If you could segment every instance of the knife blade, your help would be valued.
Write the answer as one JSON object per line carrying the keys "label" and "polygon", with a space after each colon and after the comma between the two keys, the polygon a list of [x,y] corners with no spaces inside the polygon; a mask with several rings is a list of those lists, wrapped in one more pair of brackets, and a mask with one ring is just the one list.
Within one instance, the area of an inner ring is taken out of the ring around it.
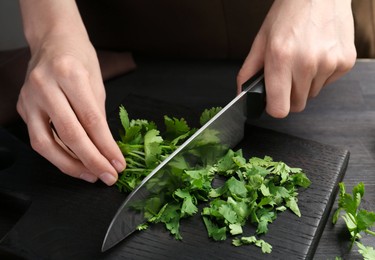
{"label": "knife blade", "polygon": [[[166,191],[173,189],[174,184],[179,182],[172,171],[181,160],[181,158],[190,165],[197,165],[202,164],[207,165],[215,162],[226,153],[228,149],[233,148],[243,139],[246,119],[260,116],[264,109],[265,105],[265,87],[263,71],[260,71],[242,85],[243,91],[238,95],[204,125],[200,128],[187,140],[160,164],[130,193],[122,204],[113,218],[106,232],[102,246],[102,253],[117,244],[136,230],[138,226],[146,221],[145,214],[146,203],[151,198],[157,196],[159,204],[163,202]],[[210,149],[210,145],[215,146],[215,149]],[[212,143],[207,143],[207,140],[212,140]]]}

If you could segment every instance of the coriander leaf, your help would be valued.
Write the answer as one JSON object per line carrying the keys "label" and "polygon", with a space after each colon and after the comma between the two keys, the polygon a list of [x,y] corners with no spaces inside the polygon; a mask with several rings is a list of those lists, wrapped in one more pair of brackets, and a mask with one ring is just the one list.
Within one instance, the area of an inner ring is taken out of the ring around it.
{"label": "coriander leaf", "polygon": [[232,244],[236,246],[239,246],[247,244],[254,244],[259,247],[261,247],[263,253],[271,253],[272,251],[272,246],[268,243],[261,239],[257,239],[255,236],[251,236],[249,237],[240,237],[242,238],[238,239],[239,238],[233,239]]}
{"label": "coriander leaf", "polygon": [[232,196],[238,196],[243,198],[246,197],[247,194],[247,190],[245,186],[244,182],[242,182],[233,177],[230,178],[230,179],[226,181],[226,185]]}
{"label": "coriander leaf", "polygon": [[[305,188],[309,187],[311,184],[311,182],[304,173],[301,172],[303,171],[298,171],[300,172],[292,172],[294,173],[291,178],[294,184],[302,187]],[[298,168],[297,168],[293,168],[295,169],[302,170]],[[292,167],[291,170],[293,169]]]}
{"label": "coriander leaf", "polygon": [[252,204],[250,203],[246,200],[242,200],[238,201],[233,199],[232,197],[228,197],[227,202],[235,212],[237,215],[237,222],[240,223],[244,223],[250,214],[252,209]]}
{"label": "coriander leaf", "polygon": [[241,156],[235,156],[234,155],[233,160],[238,167],[244,167],[246,163],[246,159]]}
{"label": "coriander leaf", "polygon": [[184,171],[186,178],[189,182],[190,186],[188,187],[192,190],[201,190],[205,192],[205,193],[211,190],[211,182],[215,174],[211,171],[211,167],[208,168],[204,168],[195,170],[186,170]]}
{"label": "coriander leaf", "polygon": [[247,185],[248,189],[252,190],[256,190],[260,189],[261,185],[263,184],[264,178],[262,176],[258,175],[253,175],[248,177],[248,183]]}
{"label": "coriander leaf", "polygon": [[235,164],[234,165],[233,157],[235,156],[235,152],[233,150],[229,149],[227,153],[220,159],[218,161],[216,165],[218,174],[219,173],[221,172],[225,172],[231,169],[233,169]]}
{"label": "coriander leaf", "polygon": [[364,184],[365,183],[361,182],[359,183],[355,186],[353,187],[352,192],[353,197],[356,197],[358,193],[362,199],[363,195],[364,196],[365,189]]}
{"label": "coriander leaf", "polygon": [[251,237],[246,237],[236,238],[232,240],[232,244],[236,246],[239,246],[247,244],[254,244],[257,240],[255,236],[249,236]]}
{"label": "coriander leaf", "polygon": [[219,209],[219,213],[229,222],[227,223],[232,223],[230,224],[236,223],[237,219],[237,215],[228,204],[223,204]]}
{"label": "coriander leaf", "polygon": [[242,227],[240,224],[234,223],[236,224],[229,224],[230,232],[232,235],[236,235],[244,233],[243,232]]}
{"label": "coriander leaf", "polygon": [[264,209],[257,210],[257,214],[259,221],[258,226],[256,231],[258,235],[259,234],[266,233],[268,232],[268,223],[272,223],[276,216],[275,212],[271,210],[262,208]]}
{"label": "coriander leaf", "polygon": [[161,198],[157,196],[153,197],[152,197],[145,202],[143,206],[144,211],[144,215],[146,219],[152,218],[153,216],[157,215],[160,210],[162,207],[163,206]]}
{"label": "coriander leaf", "polygon": [[264,234],[268,232],[268,221],[265,219],[260,219],[257,227],[256,233],[259,234]]}
{"label": "coriander leaf", "polygon": [[277,207],[276,210],[279,211],[283,212],[284,211],[287,209],[285,206],[279,206],[281,207]]}
{"label": "coriander leaf", "polygon": [[226,233],[227,229],[225,226],[220,228],[207,217],[203,216],[203,220],[207,230],[208,234],[208,236],[212,238],[217,241],[226,239]]}
{"label": "coriander leaf", "polygon": [[294,197],[290,197],[292,198],[287,199],[286,204],[286,206],[290,209],[299,217],[301,217],[301,215],[296,199]]}
{"label": "coriander leaf", "polygon": [[357,245],[359,249],[358,250],[359,253],[363,256],[364,260],[374,260],[375,258],[375,252],[374,248],[369,246],[365,246],[362,244],[358,242],[356,242]]}
{"label": "coriander leaf", "polygon": [[196,204],[196,200],[189,192],[189,191],[178,189],[174,192],[175,197],[176,196],[178,196],[178,197],[183,199],[183,202],[181,208],[181,212],[182,216],[195,214],[198,210],[198,209],[195,204]]}
{"label": "coriander leaf", "polygon": [[264,167],[266,168],[274,165],[275,163],[273,161],[272,157],[268,156],[266,156],[262,159],[263,158],[254,157],[250,158],[249,161],[251,165],[256,166]]}
{"label": "coriander leaf", "polygon": [[141,144],[142,142],[141,126],[129,126],[126,131],[124,136],[123,134],[121,138],[121,139],[124,144]]}
{"label": "coriander leaf", "polygon": [[214,107],[210,109],[205,109],[202,113],[200,117],[200,125],[202,126],[206,123],[219,112],[222,108],[220,107]]}
{"label": "coriander leaf", "polygon": [[262,191],[263,196],[269,196],[271,195],[268,187],[263,184],[265,183],[262,183],[260,187],[261,193]]}
{"label": "coriander leaf", "polygon": [[268,243],[263,240],[257,240],[260,241],[259,243],[263,253],[271,253],[272,251],[272,246]]}
{"label": "coriander leaf", "polygon": [[123,105],[121,105],[119,109],[119,116],[123,127],[125,131],[127,131],[130,125],[129,121],[129,117],[127,112]]}
{"label": "coriander leaf", "polygon": [[192,197],[191,196],[184,199],[182,204],[181,209],[182,216],[188,215],[190,216],[198,212],[198,208],[194,205]]}
{"label": "coriander leaf", "polygon": [[143,223],[139,225],[135,228],[139,231],[146,230],[148,228],[148,224],[147,223]]}
{"label": "coriander leaf", "polygon": [[349,194],[345,192],[345,185],[342,181],[339,185],[340,190],[339,197],[339,208],[340,208],[353,215],[355,215],[358,206],[356,200]]}
{"label": "coriander leaf", "polygon": [[220,187],[215,189],[211,189],[210,193],[209,191],[209,196],[212,198],[216,198],[221,196],[228,191],[228,189],[227,185],[224,185]]}
{"label": "coriander leaf", "polygon": [[342,217],[344,220],[348,229],[352,236],[353,240],[357,238],[358,233],[356,231],[357,227],[355,217],[350,213],[345,213]]}
{"label": "coriander leaf", "polygon": [[184,118],[178,119],[173,117],[173,118],[167,117],[169,116],[164,116],[164,121],[166,128],[165,136],[167,141],[168,140],[171,141],[180,136],[183,135],[187,134],[190,130],[190,128]]}
{"label": "coriander leaf", "polygon": [[156,218],[151,220],[155,223],[161,222],[165,224],[166,228],[175,236],[175,238],[179,240],[183,238],[180,234],[179,229],[180,222],[179,224],[180,219],[180,215],[179,211],[181,206],[177,203],[173,204],[165,204],[165,205],[156,216]]}
{"label": "coriander leaf", "polygon": [[154,129],[152,129],[147,132],[144,137],[145,160],[147,167],[151,168],[155,168],[159,162],[158,157],[161,153],[161,149],[160,144],[161,144],[163,140],[161,136],[159,135],[159,131]]}
{"label": "coriander leaf", "polygon": [[368,229],[374,225],[375,221],[375,213],[373,212],[369,212],[363,209],[361,209],[357,214],[356,216],[357,228],[360,231],[364,231],[367,229]]}

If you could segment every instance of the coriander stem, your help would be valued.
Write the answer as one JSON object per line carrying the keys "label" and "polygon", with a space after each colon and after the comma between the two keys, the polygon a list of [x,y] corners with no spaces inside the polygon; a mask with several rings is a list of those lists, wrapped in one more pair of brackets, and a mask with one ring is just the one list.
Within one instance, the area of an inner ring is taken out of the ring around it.
{"label": "coriander stem", "polygon": [[[136,150],[132,151],[132,152],[141,156],[145,156],[145,153],[143,151]],[[142,149],[145,147],[143,145],[139,145],[141,147],[138,147]]]}
{"label": "coriander stem", "polygon": [[126,167],[125,172],[139,172],[150,171],[149,169],[145,168],[127,168]]}
{"label": "coriander stem", "polygon": [[347,214],[349,217],[353,222],[354,223],[356,224],[357,227],[357,222],[355,217],[351,214]]}
{"label": "coriander stem", "polygon": [[141,167],[141,168],[145,167],[145,165],[141,163],[136,161],[136,160],[131,159],[133,158],[126,158],[126,160],[128,164],[129,168],[130,167],[134,166],[132,167],[140,166],[137,168]]}
{"label": "coriander stem", "polygon": [[366,228],[365,233],[375,236],[375,232],[368,229],[367,230]]}
{"label": "coriander stem", "polygon": [[143,161],[145,161],[144,155],[143,153],[143,157],[141,154],[140,156],[138,152],[137,154],[134,150],[133,152],[129,152],[128,155],[135,157]]}

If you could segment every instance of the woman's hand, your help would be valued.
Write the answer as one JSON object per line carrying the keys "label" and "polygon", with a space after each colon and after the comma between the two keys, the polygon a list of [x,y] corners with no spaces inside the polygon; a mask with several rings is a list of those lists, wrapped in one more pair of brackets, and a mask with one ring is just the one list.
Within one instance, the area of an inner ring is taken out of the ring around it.
{"label": "woman's hand", "polygon": [[356,59],[356,52],[354,44],[354,27],[350,0],[275,0],[264,22],[238,75],[237,82],[239,91],[242,84],[260,69],[264,68],[267,95],[267,113],[274,117],[279,118],[287,116],[289,112],[299,112],[304,109],[308,98],[317,96],[323,86],[339,78],[353,67]]}
{"label": "woman's hand", "polygon": [[[109,130],[105,114],[105,91],[96,53],[80,20],[74,1],[45,1],[43,8],[50,7],[48,11],[53,15],[54,11],[73,15],[62,20],[67,19],[62,23],[50,17],[33,17],[37,14],[32,10],[44,0],[32,1],[26,0],[21,3],[25,26],[34,26],[46,19],[50,19],[52,28],[42,27],[46,33],[42,34],[36,28],[32,28],[25,32],[29,43],[32,57],[30,61],[25,81],[20,93],[17,108],[19,113],[27,125],[32,147],[66,174],[94,183],[98,178],[108,185],[114,184],[117,179],[117,173],[123,170],[125,166],[125,161]],[[51,126],[55,129],[58,139],[57,139]],[[59,138],[63,144],[59,144]]]}

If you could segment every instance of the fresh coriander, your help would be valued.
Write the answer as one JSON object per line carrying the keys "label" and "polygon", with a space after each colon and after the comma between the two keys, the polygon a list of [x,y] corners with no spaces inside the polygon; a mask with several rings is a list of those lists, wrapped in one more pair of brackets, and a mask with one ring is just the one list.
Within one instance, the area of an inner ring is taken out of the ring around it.
{"label": "fresh coriander", "polygon": [[346,189],[345,185],[342,181],[339,185],[340,192],[339,195],[338,208],[335,212],[332,219],[333,224],[336,224],[340,216],[341,212],[345,212],[341,216],[344,220],[349,231],[351,236],[351,241],[350,250],[355,243],[359,249],[358,252],[362,254],[365,259],[375,259],[375,253],[374,248],[364,246],[361,242],[357,241],[361,238],[361,232],[371,235],[375,236],[375,232],[369,229],[374,225],[375,221],[375,212],[370,212],[360,208],[361,201],[364,195],[365,191],[365,185],[361,182],[354,186],[352,190],[352,194],[346,193]]}
{"label": "fresh coriander", "polygon": [[[146,183],[152,187],[153,192],[147,201],[134,205],[134,209],[142,210],[147,223],[138,226],[138,230],[148,229],[148,223],[163,223],[170,232],[177,239],[182,239],[179,229],[181,219],[186,218],[198,213],[198,204],[202,202],[207,204],[200,212],[209,237],[215,240],[224,240],[229,236],[234,237],[232,244],[236,246],[251,244],[260,247],[263,253],[270,253],[273,248],[270,244],[256,236],[267,233],[269,224],[275,220],[278,213],[289,209],[300,217],[301,215],[298,205],[297,192],[298,187],[308,188],[310,181],[300,168],[292,168],[282,162],[277,162],[267,155],[263,158],[254,157],[247,160],[243,155],[241,150],[236,151],[230,150],[218,160],[211,160],[218,157],[215,153],[222,153],[223,149],[217,131],[212,130],[199,138],[190,149],[190,155],[201,160],[198,164],[181,156],[177,156],[169,164],[171,168],[167,178],[153,179]],[[120,119],[123,127],[118,144],[127,161],[127,167],[120,176],[117,185],[122,192],[130,192],[160,163],[197,130],[190,128],[185,120],[165,116],[164,121],[166,132],[160,133],[155,124],[146,120],[130,120],[127,112],[122,105],[120,111]],[[217,107],[203,111],[200,120],[201,126],[207,122],[222,109]],[[256,226],[256,233],[251,236],[243,236],[243,226],[249,222]],[[222,185],[213,187],[214,179],[226,179]]]}

